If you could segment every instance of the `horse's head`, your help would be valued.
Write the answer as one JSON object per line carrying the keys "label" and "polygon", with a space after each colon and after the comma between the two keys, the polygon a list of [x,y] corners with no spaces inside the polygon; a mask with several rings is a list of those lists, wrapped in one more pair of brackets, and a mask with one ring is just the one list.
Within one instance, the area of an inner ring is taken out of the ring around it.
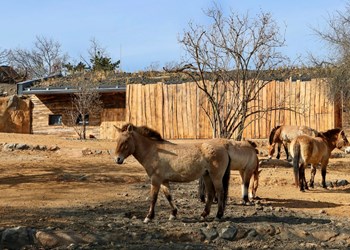
{"label": "horse's head", "polygon": [[345,146],[349,146],[349,142],[345,134],[344,130],[341,130],[338,135],[338,137],[336,142],[336,146],[339,150],[340,149]]}
{"label": "horse's head", "polygon": [[135,145],[133,135],[133,126],[129,125],[125,131],[117,127],[115,128],[120,132],[117,140],[117,144],[115,150],[115,162],[118,164],[122,164],[127,157],[134,153],[135,149]]}

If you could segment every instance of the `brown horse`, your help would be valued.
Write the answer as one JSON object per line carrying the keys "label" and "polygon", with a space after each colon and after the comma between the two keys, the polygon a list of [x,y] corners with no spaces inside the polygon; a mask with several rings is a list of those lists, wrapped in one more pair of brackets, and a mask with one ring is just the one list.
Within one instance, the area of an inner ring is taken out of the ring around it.
{"label": "brown horse", "polygon": [[131,124],[126,124],[121,129],[117,128],[120,133],[117,139],[117,143],[115,151],[115,160],[117,164],[122,164],[128,156],[133,155],[136,159],[145,169],[151,180],[151,203],[149,211],[144,221],[146,223],[153,219],[155,215],[154,210],[160,188],[165,195],[172,209],[170,219],[176,218],[177,209],[172,200],[170,189],[169,182],[188,182],[193,181],[203,176],[207,191],[208,199],[203,212],[200,216],[205,217],[209,215],[212,202],[215,195],[218,197],[218,209],[216,217],[220,219],[223,216],[228,194],[228,188],[230,176],[230,158],[227,152],[229,142],[221,139],[211,140],[207,142],[187,144],[175,144],[163,139],[158,132],[144,126],[138,127]]}
{"label": "brown horse", "polygon": [[[233,170],[238,170],[240,174],[242,183],[242,200],[243,204],[249,203],[248,192],[251,178],[254,177],[251,196],[254,200],[256,198],[256,194],[259,182],[259,161],[257,155],[258,152],[256,148],[257,146],[254,142],[250,141],[230,141],[230,145],[228,151],[231,160],[230,169]],[[200,179],[198,188],[200,200],[203,202],[205,201],[205,187],[203,183],[202,179]]]}
{"label": "brown horse", "polygon": [[317,137],[313,137],[306,135],[301,135],[297,137],[291,142],[290,146],[291,154],[293,158],[293,165],[295,180],[295,184],[300,187],[300,190],[303,191],[308,188],[307,183],[305,177],[305,167],[310,163],[312,168],[311,172],[310,187],[314,187],[314,177],[316,173],[316,168],[319,163],[321,166],[322,184],[323,188],[326,188],[326,170],[332,150],[336,148],[341,148],[344,146],[350,145],[344,132],[344,131],[339,128],[335,128],[324,132],[320,132]]}
{"label": "brown horse", "polygon": [[279,159],[280,157],[281,146],[282,144],[285,150],[286,154],[287,161],[289,157],[288,149],[288,145],[292,140],[298,136],[303,134],[311,136],[317,136],[318,132],[310,127],[304,126],[281,125],[280,125],[273,128],[270,133],[269,138],[269,145],[270,143],[268,157],[271,159],[275,151],[275,147],[276,143],[278,145],[278,149],[276,158]]}

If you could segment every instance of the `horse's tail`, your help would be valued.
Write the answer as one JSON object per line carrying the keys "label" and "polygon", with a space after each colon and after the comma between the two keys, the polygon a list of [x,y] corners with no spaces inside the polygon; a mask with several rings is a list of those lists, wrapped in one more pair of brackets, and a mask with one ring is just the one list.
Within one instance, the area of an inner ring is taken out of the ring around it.
{"label": "horse's tail", "polygon": [[199,180],[198,189],[198,194],[200,201],[204,203],[205,201],[205,194],[206,190],[205,188],[204,179],[202,175]]}
{"label": "horse's tail", "polygon": [[274,136],[277,129],[278,129],[282,126],[279,125],[275,127],[271,130],[269,137],[269,144],[272,145]]}
{"label": "horse's tail", "polygon": [[301,151],[300,144],[297,140],[293,146],[294,157],[293,158],[293,169],[294,173],[295,181],[296,186],[299,186],[299,167],[300,155]]}
{"label": "horse's tail", "polygon": [[259,184],[259,180],[260,172],[263,170],[259,170],[259,161],[257,161],[257,165],[253,173],[252,194],[252,198],[254,199],[258,197],[256,195]]}
{"label": "horse's tail", "polygon": [[228,195],[229,185],[231,169],[231,159],[229,155],[228,156],[228,164],[222,180],[224,195],[223,199],[224,205],[224,209],[227,203]]}

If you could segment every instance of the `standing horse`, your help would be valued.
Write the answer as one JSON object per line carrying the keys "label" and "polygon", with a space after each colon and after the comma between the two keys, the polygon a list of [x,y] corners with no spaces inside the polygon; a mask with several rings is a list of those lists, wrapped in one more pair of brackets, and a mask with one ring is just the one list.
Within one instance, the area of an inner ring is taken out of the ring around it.
{"label": "standing horse", "polygon": [[[257,146],[254,142],[250,141],[230,141],[228,151],[230,158],[230,169],[239,171],[241,177],[242,189],[242,200],[243,204],[249,203],[248,192],[251,178],[254,177],[254,180],[252,186],[252,199],[256,198],[256,194],[258,186],[259,176],[259,161],[257,155],[258,152],[256,148]],[[200,200],[203,202],[206,200],[204,195],[205,191],[205,187],[203,183],[202,179],[200,179],[198,188]]]}
{"label": "standing horse", "polygon": [[291,142],[290,146],[291,154],[293,158],[293,166],[296,186],[299,186],[301,191],[308,189],[305,176],[305,167],[310,163],[312,168],[311,172],[310,187],[314,188],[314,179],[316,172],[316,168],[319,163],[321,165],[322,185],[323,188],[326,188],[326,170],[332,150],[336,148],[340,149],[344,146],[350,145],[344,132],[344,131],[339,128],[335,128],[324,132],[320,132],[317,137],[313,137],[305,135],[301,135],[297,137]]}
{"label": "standing horse", "polygon": [[144,221],[146,223],[153,219],[155,215],[154,210],[160,188],[165,195],[172,209],[172,212],[169,219],[175,218],[177,213],[177,209],[172,200],[169,183],[170,181],[179,182],[188,182],[193,181],[203,176],[208,193],[208,197],[202,217],[209,215],[212,202],[215,195],[218,197],[218,209],[216,217],[220,218],[223,216],[228,194],[228,190],[230,175],[230,158],[227,151],[230,142],[218,139],[202,143],[182,144],[178,145],[165,140],[161,137],[159,133],[145,126],[138,127],[131,124],[126,124],[121,129],[117,128],[120,133],[117,139],[117,143],[115,151],[115,160],[117,164],[121,164],[128,156],[133,155],[136,159],[145,169],[151,180],[151,204],[147,215]]}
{"label": "standing horse", "polygon": [[311,136],[317,136],[318,132],[310,127],[304,126],[281,125],[280,125],[275,127],[271,130],[269,137],[269,145],[270,143],[268,157],[271,159],[275,151],[275,147],[276,143],[278,145],[278,149],[276,158],[279,159],[280,157],[281,146],[282,144],[284,148],[286,153],[287,161],[289,157],[288,149],[288,145],[292,140],[298,136],[303,134]]}

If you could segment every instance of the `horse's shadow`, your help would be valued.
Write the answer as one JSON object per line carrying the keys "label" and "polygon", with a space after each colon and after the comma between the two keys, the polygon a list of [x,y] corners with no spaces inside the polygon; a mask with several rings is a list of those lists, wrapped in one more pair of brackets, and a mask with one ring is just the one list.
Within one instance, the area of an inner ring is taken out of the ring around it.
{"label": "horse's shadow", "polygon": [[[301,217],[292,215],[284,216],[278,216],[270,214],[265,215],[245,216],[231,216],[227,215],[220,219],[220,223],[225,222],[230,222],[244,224],[254,224],[262,222],[275,223],[281,223],[293,225],[306,224],[316,223],[319,224],[328,224],[332,221],[330,219],[324,218]],[[194,223],[213,222],[216,220],[214,217],[210,217],[203,220],[196,217],[183,217],[179,220],[183,223]]]}
{"label": "horse's shadow", "polygon": [[340,205],[336,203],[317,201],[310,201],[291,199],[283,199],[269,198],[264,199],[273,207],[277,207],[294,208],[321,208],[319,209],[326,208],[332,208],[340,206]]}

